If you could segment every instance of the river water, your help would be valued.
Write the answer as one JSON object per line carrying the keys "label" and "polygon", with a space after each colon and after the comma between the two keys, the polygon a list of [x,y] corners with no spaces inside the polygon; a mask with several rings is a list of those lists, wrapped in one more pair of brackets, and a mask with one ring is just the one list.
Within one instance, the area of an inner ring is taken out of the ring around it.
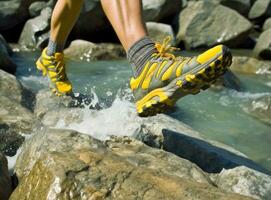
{"label": "river water", "polygon": [[[250,116],[244,111],[250,101],[262,96],[271,96],[271,79],[263,75],[237,75],[244,89],[241,93],[230,89],[224,89],[220,91],[208,90],[195,96],[188,96],[177,102],[177,109],[170,115],[174,118],[184,122],[203,134],[206,138],[218,141],[233,147],[246,155],[253,160],[271,171],[271,126],[268,125]],[[118,129],[129,131],[129,122],[125,121],[125,116],[120,116],[122,114],[121,110],[130,108],[133,104],[129,102],[131,95],[128,88],[129,78],[131,74],[131,70],[126,60],[123,61],[76,61],[67,61],[67,73],[74,86],[74,91],[85,94],[95,93],[98,99],[102,99],[110,103],[114,101],[114,104],[107,114],[113,117],[119,117],[119,123],[115,124],[110,124],[110,128],[118,134]],[[27,87],[36,92],[39,90],[47,87],[48,81],[42,77],[35,67],[34,62],[38,56],[38,52],[30,52],[22,53],[18,52],[13,57],[14,61],[19,65],[18,69],[17,76],[23,83]],[[94,125],[99,126],[107,126],[100,115],[98,119],[93,120]],[[72,128],[78,129],[82,131],[87,123],[73,124]],[[121,98],[115,98],[124,95],[128,101]],[[113,114],[118,112],[118,116]]]}

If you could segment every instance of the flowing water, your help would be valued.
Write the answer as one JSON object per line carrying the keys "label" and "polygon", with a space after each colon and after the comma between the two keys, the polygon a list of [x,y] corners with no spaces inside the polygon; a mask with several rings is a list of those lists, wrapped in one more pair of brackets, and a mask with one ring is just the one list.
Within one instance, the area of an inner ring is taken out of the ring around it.
{"label": "flowing water", "polygon": [[[171,116],[186,123],[201,133],[207,138],[218,141],[233,147],[268,169],[271,170],[271,126],[265,124],[250,116],[244,111],[250,101],[262,96],[271,96],[271,78],[263,75],[237,75],[245,89],[242,92],[226,89],[219,91],[208,90],[195,96],[188,96],[180,100],[177,104],[177,108]],[[74,123],[68,126],[84,133],[86,129],[94,131],[97,130],[97,133],[106,132],[123,135],[133,129],[132,124],[129,120],[134,118],[128,117],[135,114],[134,106],[130,101],[131,94],[128,88],[129,78],[131,74],[131,70],[127,61],[97,61],[93,62],[81,61],[82,62],[67,61],[67,69],[68,75],[74,86],[74,91],[86,94],[95,93],[98,98],[114,104],[112,106],[102,111],[98,115],[86,113],[85,122],[78,124]],[[17,53],[13,58],[19,67],[17,75],[26,87],[30,88],[36,92],[41,89],[47,87],[48,82],[40,74],[35,68],[34,63],[38,55],[37,51],[36,52]],[[115,98],[123,95],[127,98]],[[60,119],[58,126],[63,126]],[[90,116],[92,123],[88,122]]]}

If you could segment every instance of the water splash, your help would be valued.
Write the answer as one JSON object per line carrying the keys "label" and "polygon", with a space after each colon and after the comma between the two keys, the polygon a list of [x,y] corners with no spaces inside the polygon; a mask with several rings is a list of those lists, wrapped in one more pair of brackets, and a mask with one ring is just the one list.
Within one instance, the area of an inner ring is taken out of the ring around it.
{"label": "water splash", "polygon": [[62,118],[58,121],[55,127],[65,129],[72,129],[77,131],[83,133],[90,135],[98,139],[103,140],[108,139],[111,135],[124,136],[130,136],[134,134],[140,127],[141,118],[137,116],[134,103],[130,103],[131,93],[126,90],[119,90],[119,91],[111,106],[100,110],[91,110],[85,107],[80,114],[80,119],[81,118],[80,122],[74,122],[67,124]]}

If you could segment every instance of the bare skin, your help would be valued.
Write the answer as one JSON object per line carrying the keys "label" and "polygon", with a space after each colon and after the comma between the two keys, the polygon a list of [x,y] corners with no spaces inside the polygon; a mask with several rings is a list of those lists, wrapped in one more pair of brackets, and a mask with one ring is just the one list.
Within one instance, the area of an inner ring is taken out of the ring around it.
{"label": "bare skin", "polygon": [[145,24],[142,18],[142,0],[101,0],[102,6],[105,13],[112,25],[119,39],[123,46],[126,51],[137,41],[143,37],[147,35]]}
{"label": "bare skin", "polygon": [[[106,15],[113,27],[119,39],[123,46],[126,51],[137,41],[143,37],[147,35],[145,25],[142,19],[142,4],[141,0],[101,0],[102,6]],[[80,13],[81,8],[83,4],[84,0],[58,0],[53,12],[52,16],[51,25],[51,39],[55,42],[59,44],[65,44],[66,40]]]}
{"label": "bare skin", "polygon": [[64,45],[66,41],[68,36],[72,29],[80,13],[81,8],[83,4],[84,0],[58,0],[52,13],[51,26],[50,38],[55,42],[59,44]]}

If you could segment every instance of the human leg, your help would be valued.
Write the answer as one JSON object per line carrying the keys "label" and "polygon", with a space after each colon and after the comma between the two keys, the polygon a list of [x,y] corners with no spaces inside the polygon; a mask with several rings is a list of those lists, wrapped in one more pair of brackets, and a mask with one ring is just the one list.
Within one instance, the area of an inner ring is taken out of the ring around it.
{"label": "human leg", "polygon": [[179,56],[178,58],[170,52],[177,49],[169,46],[169,38],[165,39],[163,44],[155,44],[148,38],[146,29],[142,19],[142,5],[141,0],[101,0],[103,8],[128,55],[128,59],[133,67],[134,77],[131,78],[130,85],[135,97],[137,111],[140,115],[145,116],[153,115],[157,113],[164,112],[169,107],[173,106],[177,100],[188,94],[196,94],[210,86],[216,79],[227,71],[227,67],[231,64],[231,54],[228,48],[222,45],[219,45],[193,58]]}
{"label": "human leg", "polygon": [[72,92],[72,86],[66,75],[63,51],[67,38],[79,15],[84,0],[58,0],[53,11],[51,20],[51,24],[50,37],[48,47],[44,49],[41,56],[36,63],[38,69],[42,71],[43,75],[47,75],[50,81],[50,86],[53,92],[58,95],[62,95],[67,94]]}

